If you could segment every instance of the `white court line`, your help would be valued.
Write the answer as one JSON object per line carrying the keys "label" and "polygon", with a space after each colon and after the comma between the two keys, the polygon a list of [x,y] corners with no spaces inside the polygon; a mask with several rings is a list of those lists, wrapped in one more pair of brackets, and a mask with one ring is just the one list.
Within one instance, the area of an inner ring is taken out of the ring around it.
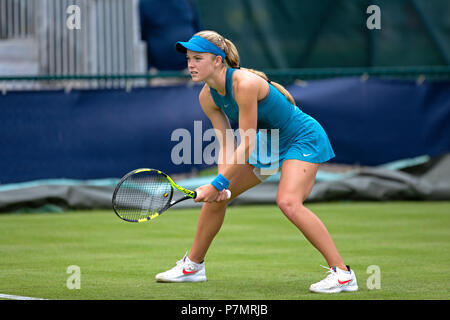
{"label": "white court line", "polygon": [[2,298],[14,300],[48,300],[46,299],[30,297],[21,296],[13,295],[4,294],[0,294],[0,298]]}

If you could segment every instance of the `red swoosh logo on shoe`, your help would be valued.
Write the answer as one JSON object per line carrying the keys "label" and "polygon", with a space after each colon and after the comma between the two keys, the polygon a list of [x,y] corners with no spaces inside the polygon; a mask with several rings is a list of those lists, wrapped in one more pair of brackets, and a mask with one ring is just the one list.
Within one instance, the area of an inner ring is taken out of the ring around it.
{"label": "red swoosh logo on shoe", "polygon": [[199,270],[190,271],[186,271],[183,267],[183,270],[182,271],[184,275],[194,274],[195,273],[199,271]]}
{"label": "red swoosh logo on shoe", "polygon": [[351,278],[350,280],[342,281],[338,280],[338,283],[342,285],[351,281],[353,280]]}

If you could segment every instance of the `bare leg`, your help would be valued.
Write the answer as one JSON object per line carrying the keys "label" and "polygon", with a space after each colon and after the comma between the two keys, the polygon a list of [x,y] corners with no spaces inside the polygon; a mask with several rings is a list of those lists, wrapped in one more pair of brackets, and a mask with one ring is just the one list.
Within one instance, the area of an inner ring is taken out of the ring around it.
{"label": "bare leg", "polygon": [[279,187],[277,195],[277,204],[289,220],[297,227],[319,252],[323,255],[329,266],[336,266],[343,270],[347,269],[328,231],[325,226],[317,216],[307,208],[303,204],[311,191],[314,184],[315,178],[319,165],[298,160],[287,160],[283,162]]}
{"label": "bare leg", "polygon": [[235,179],[231,180],[229,188],[232,194],[231,199],[226,201],[210,203],[204,203],[201,210],[194,240],[189,256],[189,259],[194,262],[199,263],[203,261],[208,249],[223,223],[227,204],[236,197],[252,187],[262,182],[254,175],[253,170],[255,168],[247,163],[242,169],[240,173]]}

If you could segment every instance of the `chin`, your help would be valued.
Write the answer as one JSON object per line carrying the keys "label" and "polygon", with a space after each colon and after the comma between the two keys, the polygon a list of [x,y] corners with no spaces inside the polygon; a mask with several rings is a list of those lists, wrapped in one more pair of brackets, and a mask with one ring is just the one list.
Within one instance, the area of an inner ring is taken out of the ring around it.
{"label": "chin", "polygon": [[191,75],[191,80],[194,82],[203,82],[204,80],[198,77],[199,76],[193,77]]}

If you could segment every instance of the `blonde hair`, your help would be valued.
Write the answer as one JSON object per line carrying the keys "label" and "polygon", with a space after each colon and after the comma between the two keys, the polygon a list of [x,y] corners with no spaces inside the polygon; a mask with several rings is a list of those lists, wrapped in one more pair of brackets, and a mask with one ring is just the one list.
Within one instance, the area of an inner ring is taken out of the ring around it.
{"label": "blonde hair", "polygon": [[275,87],[279,91],[294,105],[296,105],[295,101],[289,92],[281,85],[268,79],[267,75],[263,72],[256,70],[248,68],[244,68],[240,67],[240,59],[239,54],[234,44],[229,40],[223,37],[215,31],[208,30],[204,30],[194,34],[203,38],[209,41],[224,51],[226,55],[225,62],[229,67],[233,68],[237,68],[247,70],[259,76],[267,81]]}

